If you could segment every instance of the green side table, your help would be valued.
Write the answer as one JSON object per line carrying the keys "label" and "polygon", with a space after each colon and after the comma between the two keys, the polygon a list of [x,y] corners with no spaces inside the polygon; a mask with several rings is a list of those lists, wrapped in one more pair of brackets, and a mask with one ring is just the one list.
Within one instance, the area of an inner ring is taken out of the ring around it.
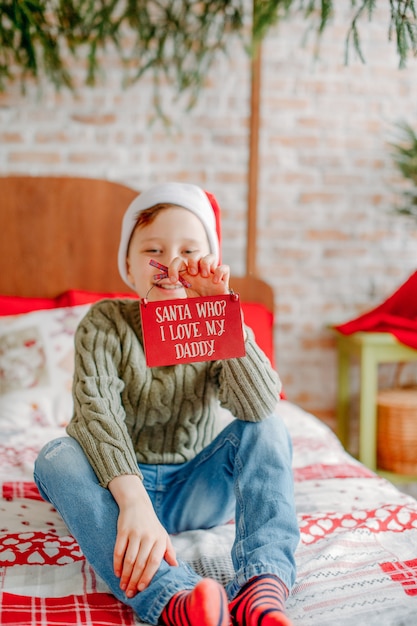
{"label": "green side table", "polygon": [[[390,333],[367,332],[358,332],[347,336],[335,330],[337,339],[338,361],[337,429],[337,435],[345,448],[349,450],[349,408],[350,402],[349,379],[349,371],[352,358],[359,360],[360,374],[359,437],[359,460],[373,471],[377,471],[377,404],[378,382],[378,365],[384,363],[406,362],[417,361],[417,350],[411,348],[402,344]],[[391,480],[405,482],[415,477],[408,477],[380,471],[384,475]]]}

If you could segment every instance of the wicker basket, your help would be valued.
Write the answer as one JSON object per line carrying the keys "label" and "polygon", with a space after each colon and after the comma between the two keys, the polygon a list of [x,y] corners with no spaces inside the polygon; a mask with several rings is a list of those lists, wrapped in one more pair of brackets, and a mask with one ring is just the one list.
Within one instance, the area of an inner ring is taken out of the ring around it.
{"label": "wicker basket", "polygon": [[401,474],[417,475],[417,388],[413,388],[395,388],[379,392],[377,399],[378,426],[377,431],[377,468]]}

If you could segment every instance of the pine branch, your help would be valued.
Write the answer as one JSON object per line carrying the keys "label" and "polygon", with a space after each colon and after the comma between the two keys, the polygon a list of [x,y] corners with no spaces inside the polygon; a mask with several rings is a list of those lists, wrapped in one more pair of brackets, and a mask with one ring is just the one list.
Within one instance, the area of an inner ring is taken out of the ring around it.
{"label": "pine branch", "polygon": [[[0,0],[0,90],[5,90],[10,81],[41,81],[46,78],[58,88],[75,89],[73,76],[70,70],[73,58],[87,60],[85,82],[90,85],[96,85],[104,66],[103,60],[109,49],[115,51],[124,69],[123,84],[127,86],[137,82],[146,74],[151,74],[156,90],[163,81],[168,81],[179,95],[188,94],[190,104],[194,103],[203,86],[208,71],[220,54],[227,54],[232,40],[237,38],[249,52],[267,35],[272,25],[293,15],[302,15],[307,24],[313,24],[319,38],[331,22],[335,4],[334,0],[253,0],[253,4],[244,0],[101,0]],[[394,39],[402,68],[411,54],[417,54],[417,21],[415,0],[388,0],[390,8],[388,35],[390,40]],[[360,37],[360,22],[365,14],[371,21],[377,0],[351,0],[351,5],[355,10],[346,38],[346,56],[352,45],[364,63]]]}

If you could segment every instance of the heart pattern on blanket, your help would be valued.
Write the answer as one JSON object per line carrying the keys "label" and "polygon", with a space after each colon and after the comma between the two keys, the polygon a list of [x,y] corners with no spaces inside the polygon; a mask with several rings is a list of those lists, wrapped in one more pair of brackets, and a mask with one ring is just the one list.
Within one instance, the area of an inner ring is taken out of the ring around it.
{"label": "heart pattern on blanket", "polygon": [[71,536],[64,536],[60,537],[50,533],[34,532],[32,533],[26,533],[10,535],[6,535],[0,539],[0,562],[4,565],[64,565],[85,559],[75,539]]}
{"label": "heart pattern on blanket", "polygon": [[16,562],[16,556],[12,549],[5,549],[4,550],[0,550],[0,562],[7,564],[7,563],[11,564],[15,564]]}
{"label": "heart pattern on blanket", "polygon": [[386,506],[371,510],[360,510],[345,514],[338,513],[334,514],[318,515],[306,515],[301,517],[300,527],[302,543],[307,544],[311,544],[331,534],[344,530],[349,529],[353,530],[360,527],[370,532],[375,533],[390,531],[393,532],[403,532],[404,530],[417,529],[417,513],[415,509],[408,508],[407,505],[397,505],[393,506]]}

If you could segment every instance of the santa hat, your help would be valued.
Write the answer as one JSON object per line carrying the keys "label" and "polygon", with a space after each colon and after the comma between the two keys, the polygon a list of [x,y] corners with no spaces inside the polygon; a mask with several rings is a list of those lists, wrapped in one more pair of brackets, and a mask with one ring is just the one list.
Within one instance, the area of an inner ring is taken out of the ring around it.
{"label": "santa hat", "polygon": [[200,219],[206,231],[211,253],[215,255],[216,261],[220,263],[220,241],[221,237],[220,226],[220,211],[217,201],[213,195],[206,192],[196,185],[174,182],[170,182],[156,185],[138,195],[129,206],[123,218],[121,236],[118,254],[118,266],[120,275],[126,284],[133,288],[129,281],[127,273],[126,260],[130,239],[137,223],[138,217],[141,212],[157,204],[163,203],[175,205],[188,209]]}

